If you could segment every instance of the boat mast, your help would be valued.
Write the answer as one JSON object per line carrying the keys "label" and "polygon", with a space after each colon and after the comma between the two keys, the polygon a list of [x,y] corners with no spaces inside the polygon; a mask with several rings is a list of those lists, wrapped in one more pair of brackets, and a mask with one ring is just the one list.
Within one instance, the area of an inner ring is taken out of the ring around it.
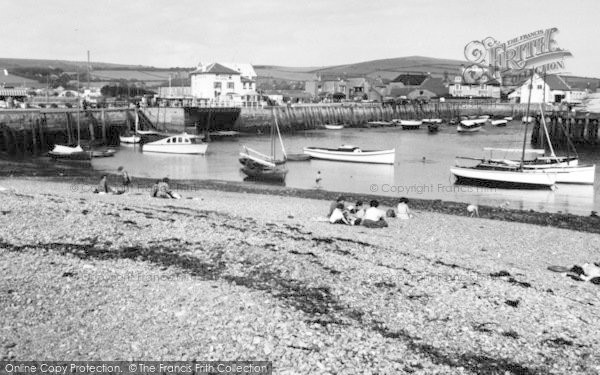
{"label": "boat mast", "polygon": [[277,118],[278,117],[274,116],[275,124],[276,129],[280,143],[284,160],[288,159],[287,158],[287,156],[282,138],[278,124]]}
{"label": "boat mast", "polygon": [[529,93],[527,106],[525,118],[525,127],[524,134],[522,151],[520,163],[520,169],[522,170],[523,168],[526,148],[527,136],[528,125],[531,100],[531,95],[533,87],[533,80],[535,72],[533,68],[532,67],[532,71],[531,78],[529,87]]}
{"label": "boat mast", "polygon": [[79,91],[80,87],[79,74],[79,70],[77,73],[77,131],[78,147],[80,144],[80,108],[81,100]]}
{"label": "boat mast", "polygon": [[551,152],[551,157],[557,159],[554,149],[549,136],[545,119],[545,115],[543,110],[543,106],[544,105],[540,104],[540,111],[542,118],[542,124],[544,129],[544,133],[548,142],[549,147]]}

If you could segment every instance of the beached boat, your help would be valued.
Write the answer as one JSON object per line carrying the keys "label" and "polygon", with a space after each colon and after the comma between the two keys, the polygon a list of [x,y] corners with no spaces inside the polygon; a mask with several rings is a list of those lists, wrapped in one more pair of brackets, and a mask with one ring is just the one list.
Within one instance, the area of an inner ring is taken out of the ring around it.
{"label": "beached boat", "polygon": [[54,159],[80,160],[90,160],[92,156],[90,152],[84,150],[80,145],[73,147],[61,145],[55,145],[53,149],[48,152],[48,156]]}
{"label": "beached boat", "polygon": [[202,137],[185,133],[171,136],[149,143],[145,143],[142,147],[143,152],[163,153],[174,154],[205,154],[207,150],[208,144],[202,141]]}
{"label": "beached boat", "polygon": [[138,135],[132,135],[130,136],[120,136],[119,138],[121,143],[132,144],[140,143],[141,139],[142,138]]}
{"label": "beached boat", "polygon": [[327,124],[323,126],[329,130],[340,130],[344,128],[344,125],[337,125],[331,124]]}
{"label": "beached boat", "polygon": [[398,119],[396,123],[400,125],[401,126],[403,130],[412,130],[419,129],[423,122],[420,120],[404,120]]}
{"label": "beached boat", "polygon": [[[244,146],[243,150],[239,155],[239,161],[242,165],[241,171],[251,179],[268,181],[273,182],[284,182],[288,171],[286,164],[287,156],[278,125],[277,119],[274,115],[274,121],[271,126],[271,139],[270,156]],[[278,160],[276,153],[275,138],[278,137],[281,146],[283,158]]]}
{"label": "beached boat", "polygon": [[319,159],[337,161],[381,164],[394,164],[395,160],[395,149],[387,150],[361,150],[359,147],[350,145],[343,145],[338,148],[334,149],[315,147],[304,147],[304,153],[311,156],[312,158]]}
{"label": "beached boat", "polygon": [[[459,124],[457,126],[457,132],[462,133],[470,133],[475,132],[481,130],[482,126],[482,122],[475,120],[461,120]],[[485,121],[487,120],[482,120]]]}
{"label": "beached boat", "polygon": [[503,120],[512,121],[513,121],[513,117],[509,116],[507,116],[503,118],[505,119]]}
{"label": "beached boat", "polygon": [[423,119],[421,120],[423,124],[441,124],[443,122],[442,119],[438,118],[430,118],[426,119]]}
{"label": "beached boat", "polygon": [[501,127],[506,126],[508,122],[508,120],[503,119],[499,119],[497,120],[492,120],[490,121],[491,125]]}
{"label": "beached boat", "polygon": [[492,117],[489,115],[481,115],[477,117],[477,119],[481,119],[486,120],[490,119]]}

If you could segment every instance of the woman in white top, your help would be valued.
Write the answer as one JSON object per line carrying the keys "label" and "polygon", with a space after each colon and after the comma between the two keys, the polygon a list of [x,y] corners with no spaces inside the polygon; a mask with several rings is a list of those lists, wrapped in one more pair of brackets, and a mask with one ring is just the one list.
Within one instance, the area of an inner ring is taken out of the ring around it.
{"label": "woman in white top", "polygon": [[366,210],[361,224],[366,227],[374,228],[378,228],[387,227],[388,225],[384,218],[385,216],[385,212],[379,209],[378,206],[379,204],[377,200],[370,200],[370,207]]}
{"label": "woman in white top", "polygon": [[344,213],[344,204],[342,203],[338,203],[336,207],[332,212],[330,217],[329,220],[331,224],[343,224],[350,225],[350,223],[346,217]]}
{"label": "woman in white top", "polygon": [[404,197],[401,197],[399,201],[397,208],[398,211],[397,216],[400,219],[407,220],[411,218],[413,216],[408,206],[408,199]]}

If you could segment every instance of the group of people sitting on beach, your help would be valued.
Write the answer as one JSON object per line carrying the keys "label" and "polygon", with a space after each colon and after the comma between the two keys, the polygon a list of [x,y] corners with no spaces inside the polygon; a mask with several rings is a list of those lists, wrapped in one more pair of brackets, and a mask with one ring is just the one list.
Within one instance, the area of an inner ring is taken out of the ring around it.
{"label": "group of people sitting on beach", "polygon": [[[102,175],[101,179],[97,187],[93,191],[94,193],[103,194],[122,194],[127,191],[132,181],[129,175],[121,165],[118,170],[122,180],[122,186],[116,189],[108,185],[107,175]],[[181,197],[177,192],[172,191],[169,185],[170,180],[166,177],[161,180],[157,180],[151,189],[150,195],[155,198],[174,199],[180,199]]]}
{"label": "group of people sitting on beach", "polygon": [[400,198],[396,212],[391,208],[385,211],[379,208],[379,203],[376,199],[369,202],[369,208],[364,209],[362,201],[357,201],[355,205],[350,204],[346,206],[345,198],[341,196],[330,205],[328,217],[331,224],[360,225],[371,228],[378,228],[389,227],[385,217],[396,217],[400,219],[408,219],[412,217],[408,204],[408,198]]}

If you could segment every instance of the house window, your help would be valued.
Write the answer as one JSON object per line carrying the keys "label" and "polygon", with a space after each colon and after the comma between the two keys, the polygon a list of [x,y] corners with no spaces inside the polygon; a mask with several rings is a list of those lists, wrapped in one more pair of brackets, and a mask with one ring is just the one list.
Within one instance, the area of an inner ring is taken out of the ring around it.
{"label": "house window", "polygon": [[221,82],[214,82],[214,88],[217,89],[221,89]]}
{"label": "house window", "polygon": [[357,93],[362,93],[363,91],[363,87],[354,87],[354,92]]}
{"label": "house window", "polygon": [[227,84],[227,88],[230,89],[234,89],[234,82],[228,82]]}
{"label": "house window", "polygon": [[537,85],[537,89],[542,89],[542,85]]}

